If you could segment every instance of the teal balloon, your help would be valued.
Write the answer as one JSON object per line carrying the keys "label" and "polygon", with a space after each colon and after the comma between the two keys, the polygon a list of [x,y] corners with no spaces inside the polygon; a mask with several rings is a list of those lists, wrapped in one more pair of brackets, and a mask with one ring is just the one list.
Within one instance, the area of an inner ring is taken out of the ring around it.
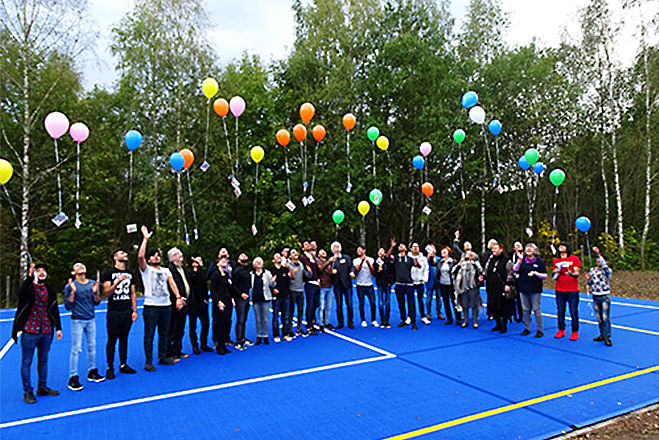
{"label": "teal balloon", "polygon": [[378,128],[374,126],[372,126],[368,128],[367,132],[367,136],[370,141],[375,142],[379,136],[380,132]]}
{"label": "teal balloon", "polygon": [[527,149],[524,155],[525,158],[527,162],[531,165],[535,164],[538,160],[540,156],[538,151],[534,148],[530,148],[528,149]]}
{"label": "teal balloon", "polygon": [[181,171],[183,168],[185,163],[185,159],[183,155],[178,152],[175,152],[170,155],[169,160],[170,164],[175,171]]}
{"label": "teal balloon", "polygon": [[564,182],[565,178],[565,173],[560,169],[555,169],[550,173],[549,178],[550,181],[554,186],[558,187]]}
{"label": "teal balloon", "polygon": [[523,156],[521,156],[518,160],[518,164],[522,170],[528,170],[531,166],[527,161],[525,157]]}
{"label": "teal balloon", "polygon": [[383,196],[382,192],[378,189],[376,188],[371,191],[369,195],[369,198],[371,201],[375,206],[379,206],[382,201],[383,197]]}

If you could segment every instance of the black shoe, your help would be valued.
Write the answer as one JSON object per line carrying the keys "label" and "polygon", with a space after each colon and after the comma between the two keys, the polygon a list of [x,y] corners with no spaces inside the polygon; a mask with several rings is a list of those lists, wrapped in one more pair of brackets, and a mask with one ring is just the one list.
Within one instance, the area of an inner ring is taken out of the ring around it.
{"label": "black shoe", "polygon": [[174,359],[169,357],[167,357],[158,361],[158,364],[163,365],[173,365],[176,363]]}
{"label": "black shoe", "polygon": [[354,329],[355,328],[353,323],[351,322],[352,323],[348,323],[347,327],[350,329]]}
{"label": "black shoe", "polygon": [[417,323],[412,323],[412,329],[413,331],[417,331],[418,329],[417,325],[415,324]]}
{"label": "black shoe", "polygon": [[325,325],[325,328],[329,330],[333,330],[336,328],[330,324],[326,324],[328,325]]}
{"label": "black shoe", "polygon": [[231,349],[230,351],[226,346],[223,347],[223,351],[224,353],[222,354],[227,354],[231,353]]}
{"label": "black shoe", "polygon": [[506,333],[507,331],[507,326],[505,325],[503,326],[499,329],[499,333],[502,334]]}
{"label": "black shoe", "polygon": [[106,379],[111,380],[115,378],[115,375],[113,367],[108,367],[108,368],[106,371]]}
{"label": "black shoe", "polygon": [[193,347],[193,354],[197,355],[201,354],[201,350],[197,347]]}
{"label": "black shoe", "polygon": [[269,339],[270,338],[266,337],[262,339],[264,340],[263,341],[264,345],[270,345]]}
{"label": "black shoe", "polygon": [[530,331],[527,329],[523,330],[520,334],[522,336],[526,336],[530,334]]}
{"label": "black shoe", "polygon": [[313,328],[309,330],[308,333],[309,334],[313,336],[317,336],[318,334],[317,330],[316,332]]}
{"label": "black shoe", "polygon": [[60,393],[58,391],[47,388],[49,387],[45,387],[43,388],[38,388],[36,394],[36,396],[58,396]]}
{"label": "black shoe", "polygon": [[453,324],[454,321],[451,319],[448,320],[443,324],[448,325]]}
{"label": "black shoe", "polygon": [[600,335],[598,336],[594,338],[593,337],[593,341],[600,342],[600,341],[604,341],[606,339],[602,336]]}
{"label": "black shoe", "polygon": [[397,326],[398,328],[402,328],[406,326],[408,324],[404,321],[401,321]]}
{"label": "black shoe", "polygon": [[224,349],[220,346],[219,345],[216,349],[216,353],[219,355],[224,355],[226,354]]}
{"label": "black shoe", "polygon": [[343,328],[344,328],[344,327],[343,323],[341,323],[337,325],[334,329],[339,330]]}
{"label": "black shoe", "polygon": [[229,339],[226,343],[226,345],[228,345],[235,346],[236,344],[237,343]]}
{"label": "black shoe", "polygon": [[[68,388],[73,391],[79,391],[83,389],[84,387],[79,383],[79,379],[78,376],[71,376],[68,383]],[[36,393],[39,394],[39,392]]]}
{"label": "black shoe", "polygon": [[24,403],[33,404],[37,402],[37,401],[32,391],[28,392],[25,392],[23,398],[23,400],[26,402]]}
{"label": "black shoe", "polygon": [[540,338],[544,336],[544,333],[540,331],[537,331],[535,335],[533,336],[536,338]]}
{"label": "black shoe", "polygon": [[255,345],[254,342],[251,341],[247,339],[244,339],[243,343],[242,344],[242,345],[251,346]]}
{"label": "black shoe", "polygon": [[88,374],[88,381],[97,382],[102,382],[106,379],[105,378],[99,374],[97,369],[92,369]]}
{"label": "black shoe", "polygon": [[607,338],[607,339],[604,340],[606,346],[611,347],[612,345],[612,344],[611,340]]}
{"label": "black shoe", "polygon": [[148,372],[155,372],[156,370],[156,368],[150,363],[149,363],[145,365],[144,369]]}
{"label": "black shoe", "polygon": [[260,345],[262,343],[262,339],[261,337],[257,337],[255,344],[256,345]]}
{"label": "black shoe", "polygon": [[136,374],[136,370],[135,370],[126,364],[123,365],[119,367],[121,368],[119,369],[120,373],[129,374]]}
{"label": "black shoe", "polygon": [[213,349],[206,345],[202,345],[201,348],[202,351],[205,352],[212,352],[213,350]]}
{"label": "black shoe", "polygon": [[501,326],[497,323],[491,330],[492,332],[499,331],[501,328]]}

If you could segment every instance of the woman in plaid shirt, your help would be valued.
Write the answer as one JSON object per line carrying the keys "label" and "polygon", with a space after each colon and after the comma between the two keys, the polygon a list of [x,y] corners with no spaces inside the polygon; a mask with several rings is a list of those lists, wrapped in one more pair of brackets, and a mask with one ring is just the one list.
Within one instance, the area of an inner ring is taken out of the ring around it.
{"label": "woman in plaid shirt", "polygon": [[588,287],[593,296],[593,304],[600,330],[600,335],[593,339],[595,341],[604,341],[606,346],[612,346],[611,337],[610,310],[610,281],[612,270],[607,266],[608,258],[600,252],[599,247],[592,247],[597,257],[597,266],[592,268],[585,275]]}

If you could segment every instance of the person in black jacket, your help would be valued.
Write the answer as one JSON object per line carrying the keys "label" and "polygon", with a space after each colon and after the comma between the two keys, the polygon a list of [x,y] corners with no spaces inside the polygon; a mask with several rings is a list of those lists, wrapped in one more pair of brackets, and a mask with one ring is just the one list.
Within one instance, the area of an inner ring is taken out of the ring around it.
{"label": "person in black jacket", "polygon": [[215,265],[214,263],[210,275],[210,287],[213,309],[215,310],[213,324],[213,338],[216,342],[216,352],[222,356],[230,352],[226,346],[229,338],[231,323],[231,316],[233,308],[233,304],[239,297],[238,291],[233,285],[232,280],[228,272],[228,259],[225,257],[220,257]]}
{"label": "person in black jacket", "polygon": [[36,403],[31,382],[31,366],[35,349],[38,354],[38,380],[37,396],[55,396],[60,393],[47,387],[48,356],[53,335],[53,329],[55,329],[58,341],[62,337],[61,324],[56,291],[46,282],[47,274],[47,267],[42,264],[36,265],[30,264],[27,278],[22,285],[19,291],[17,312],[14,318],[12,330],[12,338],[17,344],[19,333],[22,333],[21,340],[22,358],[21,371],[24,393],[23,400],[30,404]]}
{"label": "person in black jacket", "polygon": [[513,264],[504,253],[504,248],[502,244],[497,243],[492,246],[492,254],[487,261],[484,273],[485,273],[488,309],[496,321],[496,326],[491,330],[506,334],[508,319],[513,315],[515,306],[514,299],[506,299],[505,292],[509,292],[514,284]]}
{"label": "person in black jacket", "polygon": [[377,287],[378,301],[381,324],[381,328],[391,328],[390,321],[390,296],[391,290],[394,280],[394,271],[392,263],[390,259],[386,257],[386,252],[383,247],[378,250],[378,257],[375,263],[375,278]]}
{"label": "person in black jacket", "polygon": [[175,294],[170,288],[171,314],[169,334],[168,356],[174,359],[186,358],[189,356],[182,352],[182,344],[187,316],[190,309],[189,302],[192,295],[192,287],[191,276],[184,264],[184,258],[182,253],[178,248],[174,247],[168,251],[167,255],[170,263],[168,268],[171,273],[179,293],[184,299],[185,305],[181,308],[177,308]]}
{"label": "person in black jacket", "polygon": [[250,302],[251,274],[248,265],[249,261],[248,257],[245,253],[241,253],[238,257],[237,264],[234,268],[231,275],[233,286],[237,289],[239,294],[235,299],[236,317],[235,335],[236,339],[236,348],[240,350],[244,350],[246,345],[254,345],[251,341],[247,340],[245,336],[245,326],[248,314]]}
{"label": "person in black jacket", "polygon": [[[189,315],[189,326],[190,340],[194,354],[199,354],[203,351],[209,352],[214,350],[208,346],[209,320],[208,309],[209,295],[206,275],[203,268],[203,260],[199,257],[192,257],[192,271],[189,272],[191,279],[191,286],[192,294],[188,301]],[[200,346],[198,345],[196,327],[198,318],[201,323],[200,342]]]}
{"label": "person in black jacket", "polygon": [[347,325],[349,329],[354,329],[353,318],[354,314],[353,307],[352,276],[353,268],[351,258],[347,255],[342,253],[342,245],[338,242],[334,242],[330,245],[333,256],[328,260],[332,262],[332,272],[334,276],[334,290],[336,302],[336,308],[338,323],[336,329],[341,329],[344,325],[344,321],[343,304],[345,299],[347,311]]}

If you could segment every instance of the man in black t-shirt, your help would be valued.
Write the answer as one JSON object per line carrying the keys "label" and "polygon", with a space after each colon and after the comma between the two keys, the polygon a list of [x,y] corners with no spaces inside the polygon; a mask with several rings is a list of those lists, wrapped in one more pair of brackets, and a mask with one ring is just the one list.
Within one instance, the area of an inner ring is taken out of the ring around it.
{"label": "man in black t-shirt", "polygon": [[117,339],[119,339],[120,373],[134,374],[136,371],[127,365],[127,345],[129,332],[133,322],[137,319],[137,311],[135,287],[135,278],[131,272],[127,270],[128,256],[126,251],[122,249],[117,249],[112,253],[113,267],[105,271],[101,278],[105,295],[108,299],[107,326],[108,338],[106,348],[106,355],[108,366],[106,373],[106,379],[115,379],[114,366],[115,347]]}
{"label": "man in black t-shirt", "polygon": [[[395,276],[395,291],[398,302],[401,317],[401,321],[398,326],[400,328],[412,323],[412,330],[418,330],[416,323],[416,308],[414,300],[414,294],[413,283],[411,275],[411,270],[413,266],[420,266],[417,259],[407,255],[407,246],[401,242],[398,246],[398,253],[395,257],[391,255],[396,244],[396,240],[392,239],[390,248],[385,257],[391,259],[393,265]],[[406,313],[405,303],[406,299],[408,309]]]}

